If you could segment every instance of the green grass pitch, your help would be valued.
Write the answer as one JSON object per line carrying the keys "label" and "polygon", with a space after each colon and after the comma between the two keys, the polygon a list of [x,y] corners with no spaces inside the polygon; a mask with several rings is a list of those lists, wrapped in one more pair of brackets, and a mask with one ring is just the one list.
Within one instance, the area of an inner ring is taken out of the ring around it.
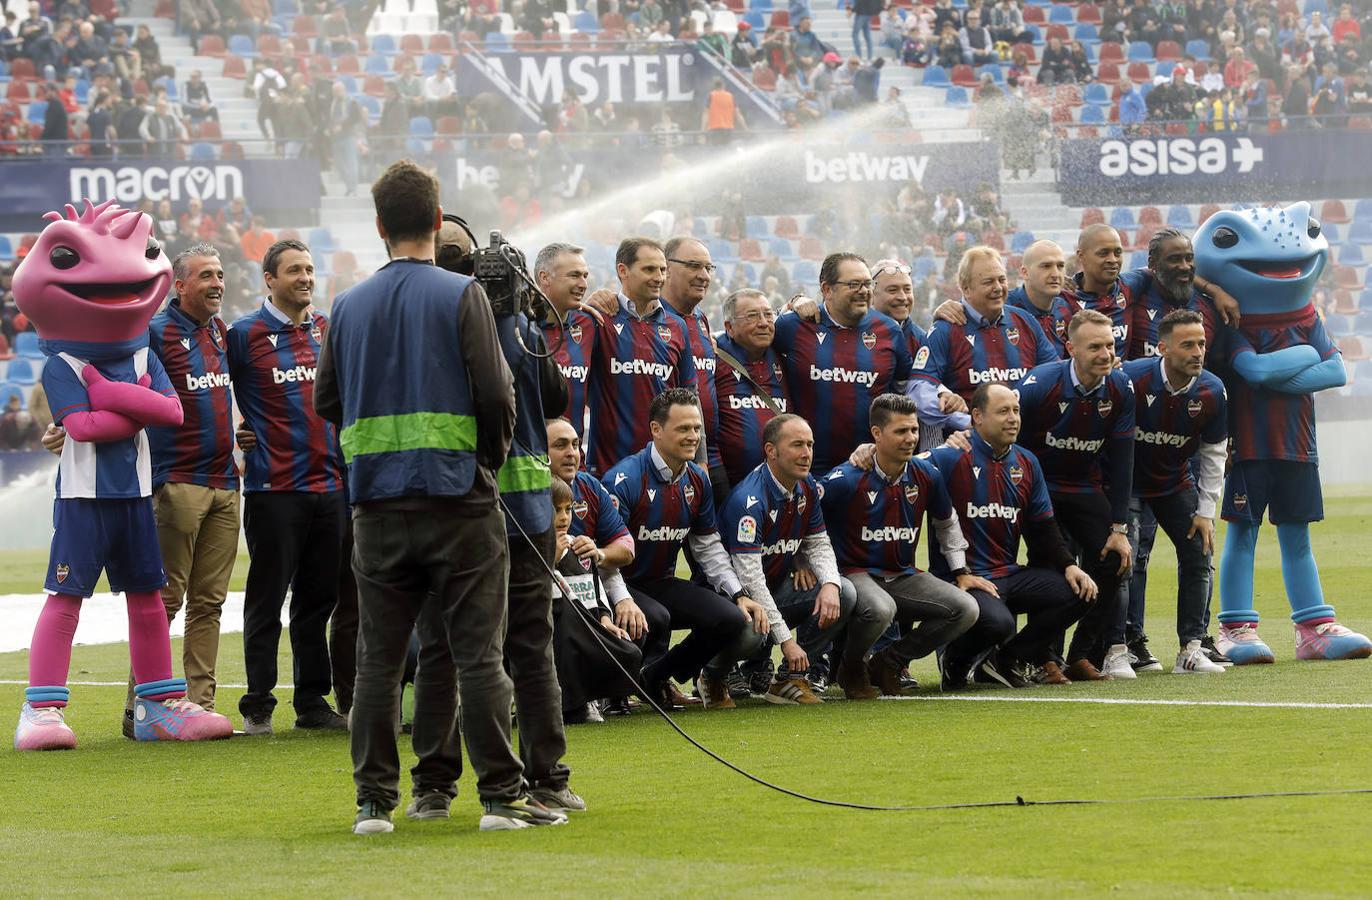
{"label": "green grass pitch", "polygon": [[[21,755],[0,747],[0,895],[78,895],[514,895],[526,892],[606,896],[1046,896],[1066,894],[1165,897],[1215,894],[1366,895],[1372,882],[1372,794],[1201,802],[1165,799],[1095,805],[908,812],[866,812],[820,807],[767,791],[705,758],[650,714],[568,730],[573,784],[591,806],[567,827],[495,834],[477,832],[478,805],[464,779],[450,821],[409,822],[398,814],[395,834],[364,839],[350,835],[353,796],[347,736],[292,733],[288,694],[282,691],[277,737],[183,746],[131,744],[117,733],[122,687],[75,687],[68,717],[82,742],[76,752]],[[752,700],[736,711],[685,712],[678,721],[705,744],[764,778],[818,796],[882,805],[1077,798],[1123,801],[1205,794],[1372,788],[1372,662],[1297,663],[1271,529],[1265,529],[1259,557],[1258,607],[1279,662],[1209,677],[1145,676],[1135,682],[975,693],[983,701],[940,698],[931,661],[914,666],[922,685],[917,699],[780,709]],[[1372,630],[1372,501],[1367,490],[1328,498],[1329,518],[1313,532],[1326,592],[1350,628]],[[1174,557],[1162,536],[1153,557],[1149,629],[1155,652],[1169,667],[1174,651]],[[128,670],[125,645],[77,647],[71,680],[119,682]],[[0,593],[31,590],[44,554],[0,557]],[[18,713],[27,654],[0,654],[0,676],[10,715]],[[241,637],[230,633],[222,641],[221,681],[242,683]],[[1030,699],[1173,701],[1135,704],[1024,702]],[[236,721],[237,690],[225,688],[218,702]]]}

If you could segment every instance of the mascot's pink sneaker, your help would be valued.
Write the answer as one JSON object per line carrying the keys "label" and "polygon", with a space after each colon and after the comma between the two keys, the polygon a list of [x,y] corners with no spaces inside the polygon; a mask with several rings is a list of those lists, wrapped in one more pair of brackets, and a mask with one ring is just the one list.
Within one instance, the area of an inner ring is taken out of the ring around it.
{"label": "mascot's pink sneaker", "polygon": [[137,698],[135,702],[135,738],[139,741],[194,741],[223,739],[231,736],[233,728],[229,719],[222,715],[205,710],[197,704],[183,698],[169,699],[160,701]]}
{"label": "mascot's pink sneaker", "polygon": [[1231,659],[1235,665],[1264,664],[1271,664],[1275,662],[1274,654],[1258,635],[1256,623],[1244,622],[1231,624],[1221,624],[1216,641],[1216,650]]}
{"label": "mascot's pink sneaker", "polygon": [[1372,656],[1372,642],[1366,636],[1352,631],[1333,621],[1316,624],[1296,624],[1296,657],[1301,660],[1335,660],[1360,659]]}
{"label": "mascot's pink sneaker", "polygon": [[37,750],[53,750],[74,749],[77,744],[76,736],[70,727],[65,723],[62,709],[57,707],[46,707],[34,708],[26,701],[22,707],[19,721],[15,731],[14,746],[18,751]]}

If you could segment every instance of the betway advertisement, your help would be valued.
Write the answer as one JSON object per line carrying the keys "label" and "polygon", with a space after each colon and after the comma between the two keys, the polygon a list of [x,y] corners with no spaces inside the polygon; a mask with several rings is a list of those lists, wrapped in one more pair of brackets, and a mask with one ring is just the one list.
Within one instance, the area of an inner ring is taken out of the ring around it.
{"label": "betway advertisement", "polygon": [[320,205],[320,171],[317,159],[261,159],[191,163],[168,160],[15,161],[0,165],[0,230],[35,231],[41,227],[43,213],[87,198],[96,203],[111,199],[133,208],[145,199],[157,202],[167,198],[179,212],[192,197],[201,200],[207,210],[215,210],[236,196],[243,196],[251,210],[262,213],[315,211]]}
{"label": "betway advertisement", "polygon": [[1163,202],[1208,202],[1219,198],[1238,201],[1265,201],[1294,197],[1319,198],[1365,194],[1368,183],[1366,161],[1372,157],[1372,133],[1331,129],[1322,131],[1236,134],[1216,134],[1071,140],[1063,144],[1057,184],[1067,205],[1078,206]]}

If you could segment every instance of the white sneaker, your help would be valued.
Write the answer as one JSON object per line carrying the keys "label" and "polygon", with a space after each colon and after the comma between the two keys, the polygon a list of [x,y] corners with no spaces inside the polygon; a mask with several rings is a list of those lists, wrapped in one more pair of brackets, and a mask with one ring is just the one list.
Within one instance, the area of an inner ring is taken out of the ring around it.
{"label": "white sneaker", "polygon": [[1210,660],[1199,640],[1192,640],[1178,653],[1173,674],[1206,674],[1223,673],[1226,669]]}
{"label": "white sneaker", "polygon": [[1104,663],[1100,670],[1102,674],[1121,680],[1138,678],[1130,662],[1130,654],[1126,644],[1116,644],[1110,646],[1105,655]]}

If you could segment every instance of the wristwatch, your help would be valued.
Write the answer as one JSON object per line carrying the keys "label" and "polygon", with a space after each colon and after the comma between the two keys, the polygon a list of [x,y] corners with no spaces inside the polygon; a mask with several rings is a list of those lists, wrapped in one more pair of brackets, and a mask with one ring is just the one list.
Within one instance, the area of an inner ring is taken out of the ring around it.
{"label": "wristwatch", "polygon": [[967,567],[963,566],[953,570],[949,573],[955,578],[970,574]]}
{"label": "wristwatch", "polygon": [[1128,524],[1112,523],[1110,529],[1113,534],[1127,535],[1128,531]]}
{"label": "wristwatch", "polygon": [[746,597],[750,599],[748,592],[745,588],[741,588],[731,596],[731,600],[736,603],[742,597]]}

